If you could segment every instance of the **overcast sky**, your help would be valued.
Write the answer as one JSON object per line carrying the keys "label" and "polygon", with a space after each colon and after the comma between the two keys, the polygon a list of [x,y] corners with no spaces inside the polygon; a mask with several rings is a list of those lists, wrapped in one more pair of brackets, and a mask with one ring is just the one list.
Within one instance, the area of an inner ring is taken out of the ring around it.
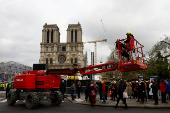
{"label": "overcast sky", "polygon": [[[51,24],[57,24],[60,29],[60,39],[62,43],[66,42],[66,30],[69,24],[77,24],[79,20],[81,25],[83,33],[83,41],[91,41],[95,40],[108,39],[108,42],[97,43],[97,58],[99,63],[101,59],[104,63],[111,52],[110,48],[114,48],[114,44],[117,39],[126,38],[126,32],[131,31],[135,37],[139,42],[145,46],[144,49],[145,52],[150,50],[153,45],[162,38],[164,38],[163,33],[170,37],[170,0],[0,0],[0,62],[14,61],[30,66],[34,63],[38,63],[40,56],[40,43],[42,40],[42,31],[44,23]],[[88,53],[89,65],[90,63],[90,52],[94,52],[94,44],[84,44],[84,54],[86,50]],[[104,27],[106,31],[105,33],[102,25],[101,20],[102,19]]]}

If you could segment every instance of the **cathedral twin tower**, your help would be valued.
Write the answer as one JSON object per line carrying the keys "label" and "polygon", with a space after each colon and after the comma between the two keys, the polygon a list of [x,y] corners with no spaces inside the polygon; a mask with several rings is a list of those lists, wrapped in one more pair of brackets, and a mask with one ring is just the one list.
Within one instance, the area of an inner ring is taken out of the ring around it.
{"label": "cathedral twin tower", "polygon": [[55,24],[46,25],[48,24],[46,22],[44,26],[43,25],[42,36],[42,43],[40,43],[41,47],[39,63],[42,64],[48,64],[50,69],[60,69],[69,68],[73,68],[73,64],[77,66],[77,68],[79,68],[86,67],[87,61],[87,54],[85,55],[83,55],[83,49],[82,34],[82,30],[81,25],[78,21],[78,24],[69,24],[67,30],[67,42],[65,43],[60,43],[60,34],[58,26]]}

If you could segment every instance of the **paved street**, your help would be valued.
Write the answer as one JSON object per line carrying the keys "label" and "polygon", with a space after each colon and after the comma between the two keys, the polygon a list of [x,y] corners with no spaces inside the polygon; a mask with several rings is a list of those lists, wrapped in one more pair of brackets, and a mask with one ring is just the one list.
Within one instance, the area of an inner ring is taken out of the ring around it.
{"label": "paved street", "polygon": [[24,104],[23,102],[17,102],[15,106],[9,106],[5,103],[0,103],[0,112],[3,113],[9,112],[16,113],[31,113],[29,112],[36,113],[51,113],[55,112],[64,113],[97,113],[102,113],[106,112],[109,113],[114,112],[125,113],[123,112],[130,113],[141,113],[146,112],[155,113],[159,113],[163,112],[165,113],[169,113],[169,109],[150,109],[134,108],[128,109],[120,108],[116,109],[112,107],[108,107],[94,106],[93,107],[88,105],[81,105],[68,102],[70,101],[64,100],[66,101],[59,106],[51,106],[51,104],[49,103],[44,103],[40,104],[38,108],[34,109],[27,109]]}
{"label": "paved street", "polygon": [[30,109],[26,108],[26,107],[23,101],[17,101],[17,103],[13,106],[8,106],[6,102],[5,96],[3,93],[0,97],[1,98],[0,103],[0,113],[7,113],[5,112],[14,113],[45,113],[49,112],[48,113],[58,112],[56,113],[103,113],[107,112],[108,113],[114,112],[125,113],[123,112],[130,113],[142,113],[146,112],[155,113],[161,113],[161,112],[165,113],[169,113],[169,111],[170,109],[155,109],[137,108],[131,108],[127,109],[121,108],[117,108],[117,109],[113,107],[96,106],[84,105],[80,104],[76,104],[71,102],[66,99],[65,100],[60,106],[51,106],[51,104],[49,103],[44,102],[40,104],[38,108],[34,109]]}

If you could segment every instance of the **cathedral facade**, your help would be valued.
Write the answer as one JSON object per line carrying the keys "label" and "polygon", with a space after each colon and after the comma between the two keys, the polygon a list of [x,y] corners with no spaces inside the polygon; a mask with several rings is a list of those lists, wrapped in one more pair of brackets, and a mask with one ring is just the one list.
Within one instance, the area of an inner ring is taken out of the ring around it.
{"label": "cathedral facade", "polygon": [[87,52],[85,56],[83,53],[83,49],[82,34],[82,30],[81,25],[78,21],[78,24],[69,24],[67,30],[67,42],[65,43],[60,43],[60,32],[58,26],[55,24],[46,25],[48,24],[46,22],[44,26],[43,25],[42,36],[42,41],[40,44],[41,48],[40,55],[39,63],[42,64],[47,64],[49,65],[49,69],[56,69],[73,68],[73,66],[76,66],[78,68],[82,68],[87,66]]}

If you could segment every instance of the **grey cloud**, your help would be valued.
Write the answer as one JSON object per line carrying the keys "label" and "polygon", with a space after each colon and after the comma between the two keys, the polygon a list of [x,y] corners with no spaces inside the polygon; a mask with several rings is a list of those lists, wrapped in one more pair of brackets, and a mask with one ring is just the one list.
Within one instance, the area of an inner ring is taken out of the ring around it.
{"label": "grey cloud", "polygon": [[[44,23],[53,24],[57,24],[60,29],[61,35],[61,41],[64,42],[66,41],[66,30],[69,24],[75,24],[79,21],[82,26],[83,34],[83,41],[99,40],[107,38],[109,42],[97,43],[97,49],[98,63],[102,57],[103,62],[106,61],[107,57],[110,53],[109,46],[114,47],[116,39],[126,38],[126,32],[131,31],[139,42],[145,46],[144,51],[148,51],[163,35],[163,34],[170,35],[169,31],[170,27],[168,25],[170,17],[169,14],[170,7],[168,6],[170,2],[169,0],[160,1],[160,0],[149,1],[147,0],[126,0],[122,1],[118,0],[87,0],[83,1],[75,0],[72,1],[68,0],[58,0],[46,1],[37,0],[21,1],[13,0],[9,1],[0,1],[0,19],[1,17],[0,26],[0,62],[11,60],[17,61],[21,63],[27,63],[30,67],[34,63],[38,62],[39,58],[40,50],[40,44],[42,36],[42,31]],[[88,50],[89,56],[89,63],[90,61],[90,54],[89,50],[94,52],[94,44],[85,44],[84,47],[84,52]],[[102,18],[104,26],[107,31],[104,32],[101,22]]]}

